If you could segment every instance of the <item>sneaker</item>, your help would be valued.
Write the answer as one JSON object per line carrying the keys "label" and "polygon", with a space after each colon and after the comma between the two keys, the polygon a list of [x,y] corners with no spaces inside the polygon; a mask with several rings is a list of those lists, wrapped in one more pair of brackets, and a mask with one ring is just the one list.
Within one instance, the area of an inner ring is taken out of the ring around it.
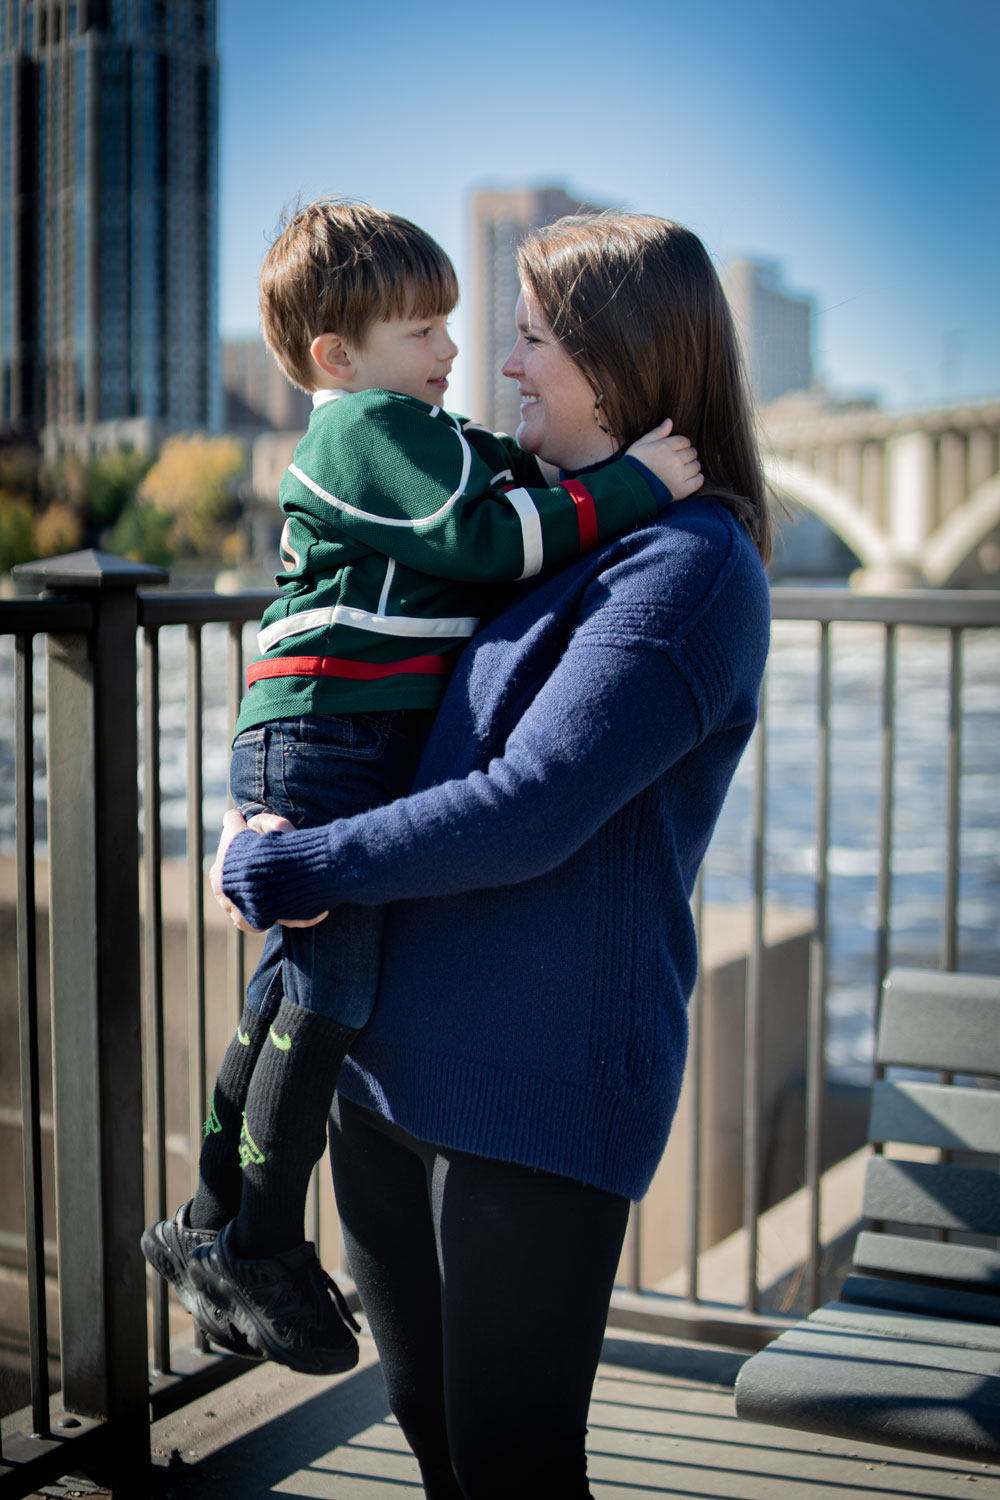
{"label": "sneaker", "polygon": [[273,1257],[257,1259],[238,1257],[232,1249],[234,1222],[221,1231],[213,1243],[197,1249],[190,1260],[190,1278],[203,1300],[214,1303],[218,1314],[243,1333],[253,1348],[274,1361],[302,1373],[321,1375],[344,1372],[357,1364],[360,1350],[351,1330],[360,1331],[338,1287],[320,1265],[313,1244],[307,1242]]}
{"label": "sneaker", "polygon": [[189,1274],[190,1259],[196,1250],[213,1245],[219,1231],[192,1228],[189,1223],[190,1200],[178,1209],[172,1219],[160,1221],[148,1227],[141,1236],[140,1245],[146,1260],[174,1289],[200,1331],[215,1344],[227,1352],[251,1359],[262,1359],[262,1355],[219,1311],[215,1304],[203,1298],[192,1284]]}

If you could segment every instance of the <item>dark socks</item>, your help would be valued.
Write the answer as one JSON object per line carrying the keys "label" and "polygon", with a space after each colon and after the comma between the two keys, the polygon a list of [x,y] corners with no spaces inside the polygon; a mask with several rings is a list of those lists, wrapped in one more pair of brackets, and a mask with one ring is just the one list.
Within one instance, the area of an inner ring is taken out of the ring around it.
{"label": "dark socks", "polygon": [[199,1164],[199,1185],[190,1210],[190,1225],[200,1229],[220,1229],[238,1213],[243,1183],[239,1160],[239,1145],[247,1094],[262,1045],[268,1033],[268,1020],[258,1011],[246,1005],[235,1035],[226,1052],[216,1080],[206,1122]]}
{"label": "dark socks", "polygon": [[234,1249],[239,1257],[266,1258],[297,1246],[304,1241],[305,1202],[312,1168],[326,1148],[327,1122],[340,1066],[358,1031],[283,999],[260,1051],[247,1094],[240,1147],[242,1189],[236,1221]]}

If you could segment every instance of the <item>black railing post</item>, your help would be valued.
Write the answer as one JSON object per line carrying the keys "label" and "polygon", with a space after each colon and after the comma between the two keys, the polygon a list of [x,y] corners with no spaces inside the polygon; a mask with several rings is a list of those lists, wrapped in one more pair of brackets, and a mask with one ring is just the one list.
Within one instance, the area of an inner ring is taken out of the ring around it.
{"label": "black railing post", "polygon": [[165,580],[163,571],[90,550],[21,567],[17,575],[53,593],[86,597],[94,613],[91,633],[49,635],[47,643],[47,721],[53,1067],[63,1405],[66,1409],[108,1424],[104,1455],[111,1483],[123,1493],[149,1463],[148,1386],[145,1273],[137,1242],[144,1223],[136,641],[137,587]]}

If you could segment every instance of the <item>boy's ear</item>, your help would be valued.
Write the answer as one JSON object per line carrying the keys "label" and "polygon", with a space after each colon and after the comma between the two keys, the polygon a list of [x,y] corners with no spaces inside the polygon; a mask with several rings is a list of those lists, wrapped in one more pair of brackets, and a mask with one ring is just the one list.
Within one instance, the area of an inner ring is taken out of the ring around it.
{"label": "boy's ear", "polygon": [[340,335],[332,333],[325,333],[314,338],[310,346],[311,357],[325,375],[338,380],[348,380],[354,375],[355,369],[348,349]]}

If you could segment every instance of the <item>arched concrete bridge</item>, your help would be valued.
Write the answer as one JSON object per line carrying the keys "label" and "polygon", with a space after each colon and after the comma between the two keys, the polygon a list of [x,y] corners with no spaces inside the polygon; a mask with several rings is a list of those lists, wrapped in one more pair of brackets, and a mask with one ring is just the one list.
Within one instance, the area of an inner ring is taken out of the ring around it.
{"label": "arched concrete bridge", "polygon": [[1000,526],[1000,401],[892,414],[873,409],[795,414],[788,400],[764,413],[763,443],[766,475],[774,493],[817,514],[861,560],[861,586],[876,589],[919,586],[948,587],[962,581],[1000,584],[1000,550],[990,540]]}

